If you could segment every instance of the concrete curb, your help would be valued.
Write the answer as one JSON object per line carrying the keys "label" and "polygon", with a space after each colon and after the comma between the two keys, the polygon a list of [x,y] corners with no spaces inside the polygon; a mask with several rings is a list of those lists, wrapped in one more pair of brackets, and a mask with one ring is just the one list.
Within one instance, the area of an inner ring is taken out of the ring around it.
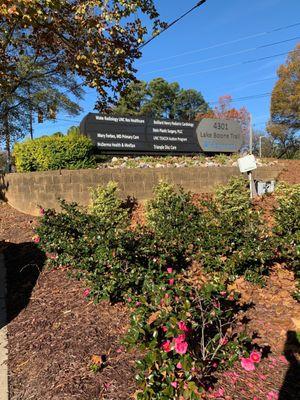
{"label": "concrete curb", "polygon": [[8,373],[7,358],[8,354],[7,345],[8,345],[7,338],[7,331],[6,298],[6,273],[4,259],[4,255],[0,253],[0,400],[8,400]]}

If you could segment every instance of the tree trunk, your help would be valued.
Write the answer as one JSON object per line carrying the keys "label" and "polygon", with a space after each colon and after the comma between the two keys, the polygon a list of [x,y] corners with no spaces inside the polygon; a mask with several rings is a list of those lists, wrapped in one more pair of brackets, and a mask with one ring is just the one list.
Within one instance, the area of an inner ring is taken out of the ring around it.
{"label": "tree trunk", "polygon": [[7,153],[7,162],[8,172],[11,172],[11,146],[10,133],[9,126],[8,113],[6,112],[3,117],[3,124],[5,140],[5,149]]}

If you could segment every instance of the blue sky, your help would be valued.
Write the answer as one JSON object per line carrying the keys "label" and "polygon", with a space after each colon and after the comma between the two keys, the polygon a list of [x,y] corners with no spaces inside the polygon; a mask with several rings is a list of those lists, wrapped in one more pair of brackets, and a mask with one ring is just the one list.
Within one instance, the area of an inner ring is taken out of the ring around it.
{"label": "blue sky", "polygon": [[[231,94],[234,101],[233,106],[238,108],[245,106],[252,114],[255,129],[263,130],[269,117],[270,97],[267,95],[253,99],[238,100],[239,98],[270,93],[276,81],[276,69],[286,60],[286,55],[273,56],[291,51],[300,40],[300,0],[222,0],[207,0],[207,2],[173,27],[157,38],[144,48],[142,58],[136,62],[137,78],[148,81],[156,77],[162,77],[169,81],[178,81],[183,88],[193,88],[201,91],[205,98],[213,107],[220,95]],[[57,131],[66,132],[71,125],[78,125],[84,115],[93,110],[96,99],[96,92],[86,88],[86,94],[80,104],[84,110],[82,114],[76,117],[60,114],[56,122],[46,122],[42,124],[35,124],[35,137]],[[169,22],[175,19],[198,2],[195,0],[156,0],[155,2],[163,20]],[[298,23],[298,25],[287,28],[286,27]]]}

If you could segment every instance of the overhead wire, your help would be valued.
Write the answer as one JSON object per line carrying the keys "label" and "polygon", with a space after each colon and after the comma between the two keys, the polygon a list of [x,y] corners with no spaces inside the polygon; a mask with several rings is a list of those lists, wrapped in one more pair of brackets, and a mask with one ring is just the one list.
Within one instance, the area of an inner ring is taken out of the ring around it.
{"label": "overhead wire", "polygon": [[243,54],[258,50],[265,48],[274,46],[276,45],[285,43],[300,39],[300,35],[295,37],[284,40],[270,43],[242,50],[235,52],[225,54],[220,56],[212,57],[198,61],[181,64],[170,67],[160,69],[152,71],[150,71],[142,73],[142,75],[159,73],[160,72],[171,71],[171,70],[185,67],[199,64],[217,60],[228,57],[230,56]]}
{"label": "overhead wire", "polygon": [[300,49],[296,49],[288,52],[280,53],[264,57],[262,57],[250,60],[247,60],[239,62],[212,68],[197,71],[197,72],[182,74],[174,76],[171,76],[170,79],[175,79],[175,78],[192,76],[197,75],[202,73],[206,73],[225,69],[238,66],[265,60],[274,58],[289,54],[292,52],[299,52],[300,50]]}
{"label": "overhead wire", "polygon": [[296,23],[279,27],[271,29],[272,30],[263,31],[255,34],[249,35],[239,38],[219,43],[206,47],[198,49],[191,51],[180,53],[171,56],[153,60],[142,63],[140,66],[145,66],[143,65],[164,61],[183,56],[194,54],[205,51],[225,46],[230,44],[234,44],[242,41],[254,38],[271,34],[275,32],[292,28],[300,25],[300,21]]}

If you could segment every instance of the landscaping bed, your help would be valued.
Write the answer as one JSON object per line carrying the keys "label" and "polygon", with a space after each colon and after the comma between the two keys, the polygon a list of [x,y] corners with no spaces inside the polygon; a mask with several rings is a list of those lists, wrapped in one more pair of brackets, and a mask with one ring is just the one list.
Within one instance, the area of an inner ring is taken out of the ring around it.
{"label": "landscaping bed", "polygon": [[[143,357],[143,352],[126,350],[121,342],[130,326],[130,315],[132,311],[132,304],[102,302],[94,304],[93,297],[84,280],[77,280],[68,276],[73,269],[65,266],[52,270],[43,267],[44,255],[32,241],[32,227],[37,224],[31,217],[27,217],[6,205],[1,204],[1,233],[7,266],[11,284],[8,297],[11,320],[9,324],[9,367],[11,400],[32,399],[129,399],[138,388],[134,378],[136,374],[135,361]],[[296,400],[299,392],[299,364],[294,356],[299,350],[295,343],[295,337],[287,336],[287,332],[295,332],[299,330],[300,305],[293,297],[295,289],[295,281],[293,272],[285,268],[285,262],[273,264],[263,287],[256,283],[250,283],[241,277],[232,284],[241,294],[241,299],[249,305],[244,316],[247,320],[247,333],[250,337],[255,333],[252,343],[259,348],[263,358],[253,371],[246,371],[239,361],[225,371],[219,371],[214,375],[218,380],[213,388],[213,381],[200,398],[239,399]],[[268,196],[266,203],[269,211],[275,200]],[[19,299],[26,295],[28,302],[15,301],[16,292]],[[134,218],[135,222],[141,220],[140,215]],[[13,310],[13,304],[18,304],[17,309]],[[18,238],[13,236],[18,230]],[[97,366],[96,371],[91,366]],[[19,225],[21,230],[15,229]]]}

